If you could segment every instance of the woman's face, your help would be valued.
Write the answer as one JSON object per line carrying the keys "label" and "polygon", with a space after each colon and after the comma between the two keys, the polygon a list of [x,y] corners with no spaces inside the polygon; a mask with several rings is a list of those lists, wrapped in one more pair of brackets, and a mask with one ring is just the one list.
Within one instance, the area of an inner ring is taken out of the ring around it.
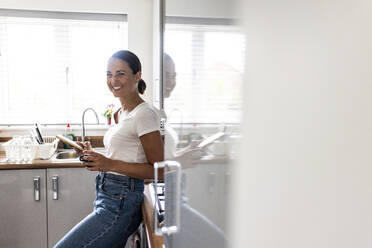
{"label": "woman's face", "polygon": [[176,85],[176,79],[175,66],[171,61],[167,60],[165,60],[164,65],[165,74],[164,83],[164,97],[167,98],[168,98],[175,87]]}
{"label": "woman's face", "polygon": [[108,87],[115,97],[126,97],[133,94],[138,94],[137,84],[141,77],[141,71],[134,74],[132,70],[129,66],[127,62],[117,58],[112,58],[108,61],[107,70],[107,85]]}

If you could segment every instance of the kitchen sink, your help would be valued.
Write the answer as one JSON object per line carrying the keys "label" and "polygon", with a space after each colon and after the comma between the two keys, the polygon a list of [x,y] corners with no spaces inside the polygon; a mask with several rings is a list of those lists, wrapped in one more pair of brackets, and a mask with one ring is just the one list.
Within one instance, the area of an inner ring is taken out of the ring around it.
{"label": "kitchen sink", "polygon": [[[72,159],[76,159],[80,156],[73,150],[69,149],[65,149],[57,151],[57,153],[54,157],[54,159],[59,160]],[[105,154],[105,148],[103,147],[97,147],[93,149],[95,150],[94,151],[104,154]]]}
{"label": "kitchen sink", "polygon": [[55,158],[58,159],[72,159],[77,158],[80,156],[74,151],[65,151],[61,152],[58,152]]}

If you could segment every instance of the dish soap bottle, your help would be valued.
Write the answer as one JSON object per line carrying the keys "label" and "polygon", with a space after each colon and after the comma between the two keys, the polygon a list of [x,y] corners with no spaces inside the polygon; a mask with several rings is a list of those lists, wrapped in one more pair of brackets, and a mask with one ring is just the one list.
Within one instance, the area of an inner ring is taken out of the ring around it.
{"label": "dish soap bottle", "polygon": [[[68,123],[66,127],[65,128],[65,132],[64,136],[72,140],[76,139],[75,138],[75,136],[72,131],[72,128],[69,123]],[[63,145],[65,149],[69,149],[72,147],[70,147],[64,143],[63,144]]]}

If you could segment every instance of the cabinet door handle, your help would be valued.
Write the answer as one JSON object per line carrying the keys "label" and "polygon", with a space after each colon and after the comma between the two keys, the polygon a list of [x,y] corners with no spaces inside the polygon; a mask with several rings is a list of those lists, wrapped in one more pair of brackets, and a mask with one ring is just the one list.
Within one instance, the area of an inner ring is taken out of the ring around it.
{"label": "cabinet door handle", "polygon": [[34,191],[34,200],[36,201],[40,201],[40,178],[39,176],[35,176],[33,179]]}
{"label": "cabinet door handle", "polygon": [[52,188],[53,196],[53,200],[58,200],[58,176],[53,176],[52,179]]}
{"label": "cabinet door handle", "polygon": [[227,172],[229,173],[225,173],[225,180],[224,189],[224,193],[229,193],[229,187],[230,183],[231,173]]}
{"label": "cabinet door handle", "polygon": [[158,216],[157,212],[159,212],[157,209],[158,205],[155,203],[154,212],[154,230],[155,234],[159,236],[164,235],[170,235],[179,232],[180,228],[180,216],[181,194],[181,166],[178,162],[174,161],[166,161],[164,162],[160,162],[154,163],[154,186],[156,190],[155,197],[155,202],[158,203],[159,202],[157,193],[158,173],[158,168],[164,168],[165,198],[165,217],[164,226],[160,228],[158,226]]}
{"label": "cabinet door handle", "polygon": [[209,172],[208,175],[208,191],[211,195],[212,194],[215,192],[216,184],[217,186],[216,181],[216,176],[217,176],[215,172]]}

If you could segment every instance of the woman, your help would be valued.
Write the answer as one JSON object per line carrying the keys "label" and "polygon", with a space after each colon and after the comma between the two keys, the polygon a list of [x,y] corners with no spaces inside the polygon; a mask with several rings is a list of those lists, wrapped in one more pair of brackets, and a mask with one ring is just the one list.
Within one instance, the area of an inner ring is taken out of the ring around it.
{"label": "woman", "polygon": [[[200,158],[202,152],[200,148],[196,148],[200,141],[192,141],[189,145],[184,148],[180,149],[176,151],[176,148],[179,141],[178,139],[178,135],[172,127],[166,122],[165,124],[164,137],[164,158],[170,160],[176,159],[182,161],[183,168],[188,167],[192,167],[192,162],[190,162],[191,157]],[[168,54],[164,53],[164,85],[163,90],[164,98],[169,98],[176,85],[176,75],[175,64],[172,58]],[[122,112],[122,108],[118,108],[113,115],[115,123],[118,123],[120,116]],[[162,114],[166,116],[166,113],[161,113],[160,110],[155,110],[158,112],[158,116]]]}
{"label": "woman", "polygon": [[107,86],[115,97],[119,98],[122,109],[118,124],[110,128],[104,136],[104,142],[106,149],[106,156],[93,151],[89,143],[79,143],[85,147],[82,156],[88,162],[82,162],[89,171],[101,171],[96,179],[96,188],[97,196],[94,202],[94,211],[78,224],[57,243],[56,248],[69,247],[73,248],[82,247],[124,247],[128,238],[137,228],[142,221],[141,206],[143,199],[144,178],[153,178],[153,163],[163,160],[163,144],[159,130],[159,119],[156,111],[138,95],[144,93],[146,86],[145,82],[141,79],[141,65],[137,56],[129,51],[123,50],[112,55],[108,62],[107,71]]}

